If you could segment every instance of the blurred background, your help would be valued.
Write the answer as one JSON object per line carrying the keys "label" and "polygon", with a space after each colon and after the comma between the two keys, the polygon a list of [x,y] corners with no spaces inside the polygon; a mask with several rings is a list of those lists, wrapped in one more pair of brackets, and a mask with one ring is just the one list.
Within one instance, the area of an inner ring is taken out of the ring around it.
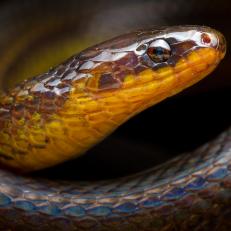
{"label": "blurred background", "polygon": [[[194,24],[210,26],[222,32],[225,36],[229,45],[231,41],[230,17],[231,13],[231,5],[229,0],[205,0],[201,1],[167,0],[119,0],[115,1],[105,0],[84,1],[64,0],[49,1],[41,0],[4,0],[0,4],[0,87],[4,90],[21,80],[41,73],[56,65],[65,59],[87,47],[117,35],[141,28],[149,28],[161,25],[177,25]],[[231,124],[230,102],[231,98],[231,60],[230,49],[228,45],[227,56],[215,72],[203,81],[180,94],[159,104],[147,110],[120,127],[117,131],[82,157],[74,161],[68,162],[52,169],[41,171],[35,175],[53,178],[94,180],[118,177],[137,172],[164,162],[176,155],[189,151],[214,138]]]}

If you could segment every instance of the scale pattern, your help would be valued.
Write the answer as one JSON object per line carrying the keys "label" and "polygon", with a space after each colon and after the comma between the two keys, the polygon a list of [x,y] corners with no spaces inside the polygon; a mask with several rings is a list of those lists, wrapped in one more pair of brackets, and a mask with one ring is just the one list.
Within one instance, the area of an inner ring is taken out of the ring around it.
{"label": "scale pattern", "polygon": [[[117,127],[135,114],[199,81],[213,70],[224,56],[225,50],[225,42],[222,34],[206,27],[180,27],[157,30],[140,31],[116,38],[88,49],[48,72],[40,76],[27,80],[1,97],[0,102],[0,154],[1,162],[9,166],[25,170],[34,170],[61,162],[72,157],[74,153],[80,154],[110,133]],[[23,176],[0,170],[0,229],[7,230],[80,230],[97,231],[116,230],[145,230],[149,231],[158,230],[204,230],[208,229],[225,230],[230,226],[228,217],[230,212],[231,193],[230,188],[231,183],[230,174],[231,130],[229,129],[214,140],[192,153],[185,154],[157,167],[135,175],[110,181],[90,182],[76,182],[54,181]],[[169,43],[172,49],[170,58],[164,63],[155,63],[147,54],[147,46],[160,37]]]}
{"label": "scale pattern", "polygon": [[21,230],[57,230],[148,230],[187,230],[196,228],[196,230],[228,230],[231,226],[229,221],[231,200],[231,129],[229,129],[212,142],[205,145],[192,153],[188,153],[178,157],[163,165],[136,175],[112,181],[104,181],[95,183],[89,182],[57,182],[27,177],[17,177],[13,174],[0,170],[1,179],[0,192],[0,226],[4,229]]}
{"label": "scale pattern", "polygon": [[[92,47],[69,59],[47,73],[26,80],[0,97],[0,162],[9,167],[23,171],[31,171],[52,166],[80,155],[99,142],[132,116],[196,83],[212,71],[224,56],[225,50],[225,42],[223,36],[218,32],[206,27],[178,27],[161,29],[159,30],[138,31],[118,37]],[[148,52],[152,42],[157,39],[166,40],[170,45],[172,50],[168,61],[158,63],[152,60]],[[208,40],[203,39],[210,35]]]}

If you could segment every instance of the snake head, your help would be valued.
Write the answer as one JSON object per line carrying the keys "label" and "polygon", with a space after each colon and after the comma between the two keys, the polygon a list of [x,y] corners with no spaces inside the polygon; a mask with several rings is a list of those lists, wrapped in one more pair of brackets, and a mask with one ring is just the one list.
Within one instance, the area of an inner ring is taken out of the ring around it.
{"label": "snake head", "polygon": [[173,27],[164,27],[157,29],[143,30],[134,32],[118,37],[95,46],[82,52],[79,57],[80,65],[78,72],[82,76],[86,77],[86,89],[96,98],[114,97],[117,103],[116,97],[138,106],[133,109],[131,114],[136,113],[192,85],[200,80],[213,71],[224,56],[226,51],[226,43],[224,37],[220,32],[205,26],[175,26]]}
{"label": "snake head", "polygon": [[89,77],[86,86],[90,91],[100,93],[121,89],[144,88],[151,83],[157,88],[164,89],[160,86],[168,82],[172,89],[181,88],[191,85],[205,76],[213,70],[225,55],[226,47],[225,39],[221,33],[208,27],[202,26],[175,26],[173,27],[165,27],[157,29],[143,30],[120,36],[91,48],[81,53],[79,57],[81,64],[79,70],[80,73]]}

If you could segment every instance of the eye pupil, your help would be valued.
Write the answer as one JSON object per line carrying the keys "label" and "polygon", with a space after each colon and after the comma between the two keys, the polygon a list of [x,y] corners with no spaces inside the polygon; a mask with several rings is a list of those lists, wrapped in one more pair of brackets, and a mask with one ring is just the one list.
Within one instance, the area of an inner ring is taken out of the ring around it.
{"label": "eye pupil", "polygon": [[166,41],[162,39],[158,39],[158,40],[153,41],[149,46],[147,53],[152,60],[153,61],[157,63],[166,62],[169,58],[171,54],[171,49],[169,45]]}
{"label": "eye pupil", "polygon": [[158,47],[153,50],[157,53],[155,54],[161,56],[159,55],[163,55],[164,51],[163,48],[159,47]]}

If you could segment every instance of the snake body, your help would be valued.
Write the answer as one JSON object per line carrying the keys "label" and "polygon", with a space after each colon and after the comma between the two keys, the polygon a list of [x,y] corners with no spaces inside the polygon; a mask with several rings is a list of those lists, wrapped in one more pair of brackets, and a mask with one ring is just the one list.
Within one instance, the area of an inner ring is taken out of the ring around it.
{"label": "snake body", "polygon": [[[46,73],[23,82],[2,95],[0,101],[0,156],[2,164],[21,171],[31,171],[51,166],[79,155],[104,138],[132,116],[197,82],[211,72],[225,55],[225,42],[221,33],[206,27],[192,26],[174,27],[140,31],[121,36],[90,48],[69,59],[62,64]],[[155,168],[136,175],[111,181],[104,181],[95,183],[75,182],[70,185],[66,182],[53,182],[40,179],[39,183],[30,177],[21,177],[1,170],[0,205],[0,223],[3,228],[15,230],[126,230],[187,230],[194,227],[200,230],[210,227],[220,230],[228,227],[224,217],[229,212],[230,200],[230,181],[229,162],[231,147],[231,134],[229,129],[215,140],[205,145],[194,152],[182,156]],[[167,60],[160,62],[152,59],[149,54],[154,41],[166,42],[172,50]],[[212,219],[216,216],[216,226]],[[220,214],[221,210],[228,211]]]}

